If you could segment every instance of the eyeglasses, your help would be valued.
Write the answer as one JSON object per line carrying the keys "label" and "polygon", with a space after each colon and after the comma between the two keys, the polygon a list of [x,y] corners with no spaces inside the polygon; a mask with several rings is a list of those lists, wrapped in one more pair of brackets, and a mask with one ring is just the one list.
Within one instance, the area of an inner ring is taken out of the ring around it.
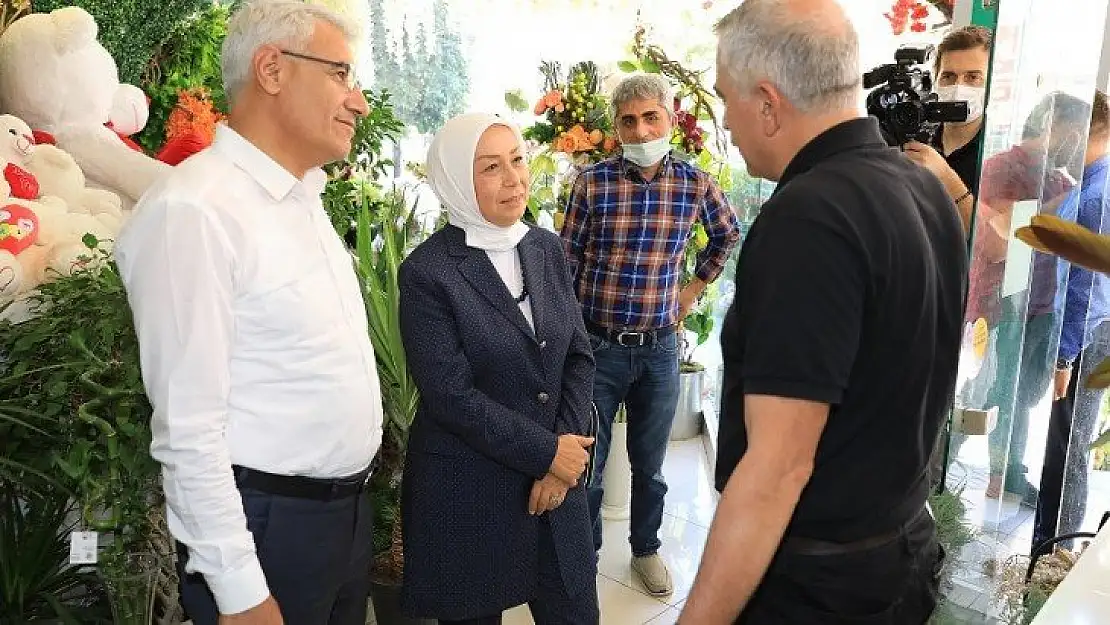
{"label": "eyeglasses", "polygon": [[295,58],[325,65],[339,70],[333,75],[351,91],[358,89],[360,90],[360,85],[357,79],[350,63],[331,60],[309,55],[285,50],[281,50],[282,54]]}

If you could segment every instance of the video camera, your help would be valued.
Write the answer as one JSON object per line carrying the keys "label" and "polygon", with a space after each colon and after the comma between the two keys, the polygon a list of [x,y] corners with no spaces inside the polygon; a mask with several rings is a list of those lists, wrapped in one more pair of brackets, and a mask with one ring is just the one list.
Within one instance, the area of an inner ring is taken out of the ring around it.
{"label": "video camera", "polygon": [[927,65],[932,59],[936,47],[929,45],[922,48],[903,46],[895,52],[895,63],[881,65],[863,75],[863,88],[872,90],[866,98],[867,113],[877,118],[888,144],[892,146],[900,146],[910,141],[916,141],[927,144],[931,143],[943,122],[966,122],[968,115],[968,102],[941,102],[938,95],[933,92],[933,77]]}

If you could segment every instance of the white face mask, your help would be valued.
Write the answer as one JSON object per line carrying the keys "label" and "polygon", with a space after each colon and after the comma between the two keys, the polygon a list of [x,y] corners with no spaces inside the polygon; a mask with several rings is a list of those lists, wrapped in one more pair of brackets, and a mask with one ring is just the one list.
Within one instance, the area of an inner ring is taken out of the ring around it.
{"label": "white face mask", "polygon": [[622,147],[623,156],[640,167],[649,167],[658,163],[671,151],[669,132],[668,135],[655,140],[644,143],[636,144],[623,144]]}
{"label": "white face mask", "polygon": [[984,113],[985,87],[977,87],[958,84],[947,86],[938,87],[936,91],[941,101],[946,102],[957,102],[966,101],[968,106],[968,115],[967,122],[977,121]]}

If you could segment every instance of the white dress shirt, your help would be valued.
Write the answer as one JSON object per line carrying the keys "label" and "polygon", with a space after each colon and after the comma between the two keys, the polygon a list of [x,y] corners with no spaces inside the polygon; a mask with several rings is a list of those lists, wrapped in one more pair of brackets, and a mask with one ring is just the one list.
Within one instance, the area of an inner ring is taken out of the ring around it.
{"label": "white dress shirt", "polygon": [[[488,257],[514,299],[520,296],[525,288],[522,266],[520,259],[518,248],[515,247],[509,250],[485,250]],[[518,305],[529,325],[534,328],[533,314],[531,307],[531,297],[529,293]]]}
{"label": "white dress shirt", "polygon": [[143,381],[154,410],[152,456],[162,464],[170,533],[188,547],[187,571],[203,573],[221,613],[238,613],[259,604],[269,593],[231,470],[233,464],[277,474],[326,478],[348,476],[367,468],[381,443],[382,425],[381,396],[365,310],[352,259],[328,220],[320,198],[327,177],[318,169],[299,180],[233,130],[221,124],[212,147],[181,164],[145,194],[115,247],[115,256],[128,293],[140,346]]}

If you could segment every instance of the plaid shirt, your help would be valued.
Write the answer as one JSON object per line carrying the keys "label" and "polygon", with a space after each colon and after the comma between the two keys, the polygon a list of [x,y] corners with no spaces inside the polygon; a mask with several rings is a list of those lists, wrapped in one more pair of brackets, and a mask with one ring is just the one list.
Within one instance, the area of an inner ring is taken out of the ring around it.
{"label": "plaid shirt", "polygon": [[609,329],[642,331],[667,327],[676,323],[686,245],[695,223],[700,220],[708,235],[708,245],[697,257],[696,276],[708,284],[718,277],[739,237],[739,223],[726,198],[710,176],[691,164],[667,157],[653,181],[645,182],[637,167],[618,156],[587,168],[576,179],[569,200],[562,232],[570,267],[586,320]]}

